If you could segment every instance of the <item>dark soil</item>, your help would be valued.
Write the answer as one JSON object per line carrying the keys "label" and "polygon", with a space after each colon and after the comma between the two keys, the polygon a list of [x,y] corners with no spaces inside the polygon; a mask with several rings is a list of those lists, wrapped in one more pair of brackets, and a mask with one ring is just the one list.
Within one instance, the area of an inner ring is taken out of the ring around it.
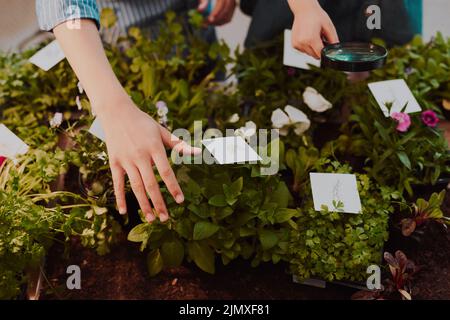
{"label": "dark soil", "polygon": [[[293,299],[298,300],[321,299],[349,299],[356,290],[338,285],[327,284],[327,288],[323,289],[293,283],[292,278],[288,273],[286,264],[265,264],[253,269],[248,261],[238,260],[225,267],[218,261],[216,275],[210,275],[198,269],[194,264],[186,263],[182,266],[164,271],[154,278],[150,278],[146,269],[145,254],[140,252],[138,246],[123,239],[107,256],[99,256],[92,250],[83,248],[77,240],[72,241],[70,251],[71,255],[67,258],[63,258],[64,248],[60,245],[55,245],[49,254],[46,265],[46,278],[42,299],[49,299],[210,299]],[[392,236],[385,249],[393,253],[400,249],[421,268],[414,278],[412,289],[413,299],[450,299],[450,233],[439,224],[430,223],[422,228],[423,233],[419,242],[411,238],[402,237],[399,230],[392,230]],[[73,264],[81,267],[82,290],[66,290],[66,267]],[[444,210],[450,213],[450,194],[448,194]]]}
{"label": "dark soil", "polygon": [[[164,271],[154,278],[150,278],[146,269],[145,255],[141,253],[136,245],[125,240],[116,247],[111,254],[104,256],[98,256],[94,251],[83,248],[75,239],[71,246],[72,255],[66,260],[62,258],[63,250],[62,246],[55,246],[48,256],[46,272],[47,280],[44,289],[43,299],[174,299],[230,299],[234,300],[245,299],[293,299],[297,300],[316,299],[349,299],[355,290],[334,285],[330,285],[325,289],[316,288],[293,283],[292,278],[286,271],[287,265],[283,264],[274,265],[270,264],[265,264],[253,269],[248,261],[236,261],[225,267],[218,262],[215,275],[210,275],[198,269],[195,265],[187,263],[180,267]],[[66,267],[73,264],[80,266],[81,270],[81,290],[66,290]]]}

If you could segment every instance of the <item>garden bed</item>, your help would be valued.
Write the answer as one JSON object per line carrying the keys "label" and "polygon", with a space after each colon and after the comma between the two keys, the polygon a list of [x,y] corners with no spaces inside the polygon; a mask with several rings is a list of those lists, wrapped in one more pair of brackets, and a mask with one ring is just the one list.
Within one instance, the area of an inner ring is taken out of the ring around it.
{"label": "garden bed", "polygon": [[[64,253],[64,246],[56,244],[49,252],[45,270],[45,279],[41,299],[49,300],[60,299],[158,299],[166,300],[193,299],[226,299],[235,300],[258,299],[268,300],[277,299],[307,300],[313,299],[334,300],[351,299],[357,290],[343,285],[328,282],[324,289],[294,283],[287,263],[272,264],[265,263],[256,268],[251,267],[249,261],[239,259],[226,266],[219,264],[214,275],[207,274],[191,263],[185,263],[181,266],[164,270],[156,277],[150,278],[148,274],[146,258],[139,250],[138,245],[128,242],[123,235],[113,251],[105,256],[100,256],[93,251],[82,246],[78,238],[71,239],[68,257]],[[414,278],[411,290],[414,299],[450,300],[450,234],[442,224],[431,221],[423,227],[420,242],[412,238],[402,236],[397,225],[393,225],[391,220],[390,229],[391,236],[385,246],[385,250],[391,252],[401,250],[419,266],[420,270]],[[82,290],[67,290],[66,285],[66,267],[73,264],[82,267]],[[447,191],[442,207],[445,216],[450,217],[450,192]],[[124,226],[129,230],[140,221],[136,214],[130,217],[130,226]],[[421,188],[427,198],[431,195],[427,188]],[[133,203],[132,197],[129,201]]]}
{"label": "garden bed", "polygon": [[[200,129],[229,129],[251,143],[258,129],[278,129],[278,133],[256,149],[264,160],[257,164],[212,165],[180,164],[172,166],[185,196],[184,204],[178,205],[161,182],[161,190],[170,214],[169,221],[148,223],[139,212],[127,182],[127,217],[117,214],[105,143],[86,131],[94,119],[89,102],[67,62],[63,62],[48,72],[38,70],[26,61],[34,51],[0,58],[0,73],[5,79],[0,96],[2,122],[30,147],[27,153],[4,161],[0,171],[0,298],[23,298],[30,269],[36,270],[45,259],[42,299],[350,299],[356,290],[336,285],[337,281],[365,281],[367,267],[380,262],[384,256],[382,279],[387,288],[376,298],[449,298],[449,237],[444,227],[448,220],[450,202],[439,182],[450,174],[450,156],[444,134],[437,126],[450,91],[450,41],[439,35],[426,45],[417,37],[408,45],[392,49],[385,68],[377,70],[359,83],[350,83],[345,74],[324,69],[296,70],[281,65],[281,44],[275,43],[231,56],[225,44],[208,44],[192,34],[180,38],[175,15],[169,13],[160,37],[149,42],[138,29],[132,29],[119,48],[105,43],[107,53],[116,73],[136,105],[170,131],[187,127],[193,135],[196,121],[203,120]],[[353,174],[362,209],[346,214],[336,186],[332,205],[315,208],[312,195],[310,173]],[[424,110],[387,117],[368,91],[368,83],[393,78],[404,78]],[[81,267],[81,290],[66,290],[66,268],[71,264]],[[321,278],[331,282],[325,290],[292,283],[292,275],[300,279]],[[227,63],[235,64],[231,72],[239,81],[228,85],[215,83],[214,77],[223,72]],[[193,28],[202,27],[202,17],[194,13],[190,18]],[[264,175],[269,157],[279,172]],[[61,182],[65,176],[64,191],[54,192],[55,181]],[[422,269],[417,273],[413,263],[399,249]]]}
{"label": "garden bed", "polygon": [[[291,275],[287,273],[288,264],[263,264],[257,268],[252,268],[248,261],[240,260],[218,268],[215,275],[210,275],[201,271],[193,264],[186,263],[182,266],[164,271],[155,278],[149,278],[145,258],[139,251],[137,246],[124,240],[113,252],[105,256],[100,256],[91,250],[84,248],[75,239],[71,244],[71,256],[67,259],[62,258],[62,246],[55,245],[49,255],[46,271],[47,281],[44,285],[42,299],[208,299],[290,299],[294,300],[323,299],[350,299],[356,290],[338,285],[329,284],[323,289],[293,283]],[[422,267],[413,283],[412,292],[414,299],[450,299],[450,235],[441,232],[433,235],[420,249],[405,250],[405,254]],[[67,290],[65,282],[67,278],[66,267],[72,264],[80,265],[82,272],[82,290]],[[388,242],[387,247],[393,250],[402,249],[394,243]]]}

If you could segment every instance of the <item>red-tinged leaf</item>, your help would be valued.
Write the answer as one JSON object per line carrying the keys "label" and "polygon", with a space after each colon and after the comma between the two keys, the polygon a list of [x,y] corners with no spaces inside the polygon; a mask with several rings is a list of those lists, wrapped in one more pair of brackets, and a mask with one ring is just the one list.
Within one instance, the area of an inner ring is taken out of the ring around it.
{"label": "red-tinged leaf", "polygon": [[415,230],[416,228],[416,224],[415,220],[408,218],[401,220],[402,232],[403,236],[407,237],[411,235]]}
{"label": "red-tinged leaf", "polygon": [[399,265],[402,273],[404,272],[407,264],[408,260],[406,256],[402,251],[398,250],[397,250],[395,254],[395,257],[398,262]]}
{"label": "red-tinged leaf", "polygon": [[408,260],[406,266],[406,268],[405,268],[407,272],[411,274],[411,275],[417,272],[418,270],[418,268],[412,260]]}
{"label": "red-tinged leaf", "polygon": [[410,292],[409,294],[406,290],[400,289],[398,289],[399,293],[402,295],[402,299],[411,300],[412,300],[412,298],[410,294]]}
{"label": "red-tinged leaf", "polygon": [[399,267],[398,263],[391,253],[387,252],[384,253],[384,258],[387,263],[394,268],[398,268]]}
{"label": "red-tinged leaf", "polygon": [[395,267],[390,264],[389,263],[389,268],[391,273],[394,280],[395,282],[396,280],[398,268]]}

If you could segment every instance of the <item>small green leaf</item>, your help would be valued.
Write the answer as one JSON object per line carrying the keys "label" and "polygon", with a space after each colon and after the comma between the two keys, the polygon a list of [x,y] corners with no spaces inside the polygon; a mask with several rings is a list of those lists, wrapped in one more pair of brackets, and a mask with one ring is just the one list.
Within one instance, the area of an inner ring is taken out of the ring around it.
{"label": "small green leaf", "polygon": [[282,223],[286,222],[294,217],[299,216],[299,213],[297,209],[281,208],[283,209],[278,209],[276,213],[275,214],[275,221],[278,223]]}
{"label": "small green leaf", "polygon": [[272,248],[277,244],[279,240],[276,234],[273,232],[269,230],[261,230],[259,234],[259,237],[263,250],[268,250]]}
{"label": "small green leaf", "polygon": [[115,14],[114,10],[111,8],[103,8],[101,12],[100,21],[101,26],[105,28],[109,28],[113,27],[116,23],[117,21],[117,17]]}
{"label": "small green leaf", "polygon": [[175,231],[181,236],[186,239],[190,239],[192,238],[193,230],[192,223],[188,218],[184,218],[177,221],[175,227]]}
{"label": "small green leaf", "polygon": [[165,267],[175,267],[180,266],[184,258],[184,253],[185,255],[183,243],[177,238],[174,238],[170,240],[163,243],[161,247],[161,253]]}
{"label": "small green leaf", "polygon": [[145,64],[142,68],[142,74],[143,78],[142,82],[140,86],[143,93],[146,98],[153,97],[155,94],[157,90],[157,84],[156,77],[155,68],[147,64]]}
{"label": "small green leaf", "polygon": [[150,231],[149,224],[147,223],[143,223],[136,226],[129,232],[128,236],[128,240],[132,242],[142,242],[146,241],[149,237],[151,232]]}
{"label": "small green leaf", "polygon": [[214,252],[209,246],[202,242],[193,241],[188,243],[188,251],[190,256],[197,266],[202,270],[209,273],[214,274],[215,270],[215,259]]}
{"label": "small green leaf", "polygon": [[284,182],[280,182],[277,187],[274,191],[270,196],[270,198],[272,201],[277,203],[280,208],[287,208],[292,198],[291,194],[288,188]]}
{"label": "small green leaf", "polygon": [[194,226],[193,240],[202,240],[210,237],[218,231],[220,227],[218,225],[205,221],[198,221]]}
{"label": "small green leaf", "polygon": [[223,189],[226,199],[226,200],[229,205],[233,205],[237,200],[237,198],[241,193],[243,186],[243,177],[240,177],[230,185],[223,184]]}
{"label": "small green leaf", "polygon": [[409,158],[407,154],[403,151],[399,151],[398,150],[397,155],[399,159],[405,167],[411,170],[411,163]]}
{"label": "small green leaf", "polygon": [[225,195],[221,194],[217,194],[219,195],[215,195],[209,199],[208,203],[213,206],[220,207],[224,207],[228,205],[227,201],[226,200]]}
{"label": "small green leaf", "polygon": [[155,249],[155,250],[150,251],[147,257],[147,266],[150,277],[152,277],[158,274],[163,268],[163,260],[161,255],[159,249]]}

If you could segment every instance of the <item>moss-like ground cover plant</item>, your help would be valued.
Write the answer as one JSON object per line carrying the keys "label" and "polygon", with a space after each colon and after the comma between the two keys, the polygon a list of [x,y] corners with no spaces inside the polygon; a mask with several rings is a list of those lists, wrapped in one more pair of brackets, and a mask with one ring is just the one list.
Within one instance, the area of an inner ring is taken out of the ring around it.
{"label": "moss-like ground cover plant", "polygon": [[[362,212],[358,214],[351,214],[335,211],[324,206],[320,212],[314,210],[310,188],[306,186],[301,193],[301,198],[306,199],[302,206],[297,223],[297,228],[291,233],[290,252],[292,256],[291,263],[291,271],[301,280],[312,278],[317,278],[329,281],[338,280],[344,280],[361,281],[367,278],[366,268],[373,264],[377,265],[381,263],[384,243],[388,238],[388,223],[390,215],[394,212],[394,207],[392,202],[400,199],[400,194],[390,187],[381,187],[365,175],[357,174],[357,184],[362,203]],[[343,166],[337,162],[325,159],[321,159],[315,163],[313,170],[318,172],[339,173],[351,173],[351,169],[347,166]]]}

